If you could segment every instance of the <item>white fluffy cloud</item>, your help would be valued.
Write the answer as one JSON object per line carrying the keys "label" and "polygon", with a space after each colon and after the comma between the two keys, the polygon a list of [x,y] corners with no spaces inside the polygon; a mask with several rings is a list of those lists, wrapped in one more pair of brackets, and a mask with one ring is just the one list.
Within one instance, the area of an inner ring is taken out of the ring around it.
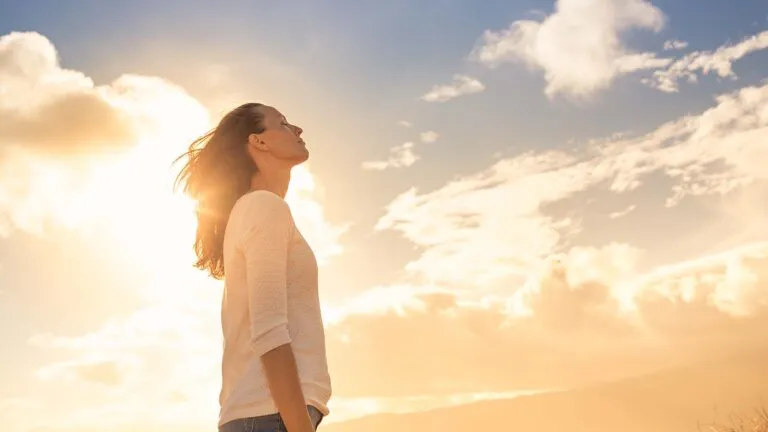
{"label": "white fluffy cloud", "polygon": [[[92,80],[80,72],[61,68],[55,47],[42,34],[30,33],[11,33],[0,37],[0,147],[20,147],[32,152],[55,153],[106,153],[133,147],[150,134],[164,133],[164,137],[183,124],[208,124],[207,114],[204,108],[174,84],[158,78],[125,75],[108,85],[95,85]],[[175,131],[176,139],[188,138],[202,130],[188,127]],[[165,148],[174,146],[172,142],[166,144]]]}
{"label": "white fluffy cloud", "polygon": [[[7,235],[13,228],[40,234],[48,227],[90,229],[107,223],[125,232],[125,225],[169,223],[172,227],[164,233],[177,232],[179,242],[188,237],[172,219],[189,209],[184,200],[170,196],[173,173],[169,168],[171,161],[185,150],[188,143],[212,125],[206,108],[179,86],[162,78],[124,75],[108,85],[96,85],[83,72],[61,69],[54,45],[39,33],[13,33],[0,37],[0,186],[0,235]],[[306,166],[296,169],[288,199],[294,208],[298,224],[315,247],[319,260],[323,263],[343,250],[339,241],[348,226],[331,224],[326,218],[316,192],[315,180]],[[167,220],[156,220],[160,208],[166,209]],[[152,237],[158,232],[146,230],[142,234]]]}
{"label": "white fluffy cloud", "polygon": [[663,69],[655,71],[651,79],[644,79],[645,83],[666,92],[678,92],[680,81],[696,82],[700,73],[704,75],[714,73],[721,78],[737,79],[732,67],[733,62],[753,52],[768,48],[768,31],[764,31],[758,34],[748,37],[738,43],[721,47],[714,51],[698,51],[690,53]]}
{"label": "white fluffy cloud", "polygon": [[422,100],[429,102],[445,102],[463,95],[467,95],[481,92],[485,90],[485,86],[478,80],[469,76],[458,74],[454,75],[452,83],[443,85],[436,85],[428,92],[421,97]]}
{"label": "white fluffy cloud", "polygon": [[[13,33],[0,37],[0,169],[0,231],[6,234],[16,227],[40,234],[46,226],[63,226],[69,228],[82,228],[94,226],[112,204],[116,213],[127,208],[117,203],[128,201],[149,186],[146,198],[151,201],[167,186],[162,177],[170,162],[192,138],[203,131],[209,121],[206,109],[179,87],[161,78],[124,75],[108,85],[96,85],[81,72],[62,69],[54,46],[42,35],[35,33]],[[130,172],[142,171],[144,175],[136,179]],[[128,208],[129,215],[137,209]]]}
{"label": "white fluffy cloud", "polygon": [[658,58],[652,53],[635,53],[625,46],[622,37],[625,32],[636,29],[658,31],[663,27],[665,18],[661,11],[646,0],[558,0],[555,12],[541,21],[521,20],[513,22],[508,29],[500,31],[486,31],[477,47],[470,53],[470,58],[492,67],[505,62],[520,61],[532,68],[543,70],[547,83],[545,93],[551,97],[561,94],[585,98],[608,87],[616,77],[639,70],[656,68],[667,65],[671,60]]}
{"label": "white fluffy cloud", "polygon": [[[533,69],[542,71],[546,80],[545,94],[551,98],[559,94],[579,98],[586,98],[608,88],[620,76],[643,70],[653,70],[652,77],[640,79],[645,84],[665,92],[678,92],[680,81],[697,82],[699,75],[714,74],[721,78],[737,79],[732,67],[734,62],[753,52],[768,48],[768,30],[749,37],[737,43],[723,46],[713,51],[694,51],[676,60],[649,52],[633,52],[622,39],[625,33],[635,29],[658,31],[666,24],[663,12],[646,0],[558,0],[554,13],[539,20],[515,20],[506,30],[487,30],[469,55],[471,59],[492,68],[507,62],[520,62]],[[688,47],[688,42],[673,39],[664,42],[663,51],[679,51]]]}

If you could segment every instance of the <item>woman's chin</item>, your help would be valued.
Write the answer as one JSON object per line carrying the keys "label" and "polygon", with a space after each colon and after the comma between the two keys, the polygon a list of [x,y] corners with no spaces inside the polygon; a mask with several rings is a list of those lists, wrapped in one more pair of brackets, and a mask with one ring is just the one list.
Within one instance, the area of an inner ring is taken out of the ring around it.
{"label": "woman's chin", "polygon": [[308,160],[309,158],[309,154],[308,150],[304,149],[304,151],[300,152],[293,160],[293,162],[297,165],[302,163]]}

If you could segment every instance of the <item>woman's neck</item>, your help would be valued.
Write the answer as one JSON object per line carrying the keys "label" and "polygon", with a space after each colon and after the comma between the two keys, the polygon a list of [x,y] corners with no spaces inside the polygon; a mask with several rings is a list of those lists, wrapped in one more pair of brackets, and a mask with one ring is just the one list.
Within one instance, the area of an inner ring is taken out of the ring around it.
{"label": "woman's neck", "polygon": [[268,190],[285,199],[289,186],[291,173],[290,170],[276,170],[272,172],[259,172],[254,175],[251,180],[251,190]]}

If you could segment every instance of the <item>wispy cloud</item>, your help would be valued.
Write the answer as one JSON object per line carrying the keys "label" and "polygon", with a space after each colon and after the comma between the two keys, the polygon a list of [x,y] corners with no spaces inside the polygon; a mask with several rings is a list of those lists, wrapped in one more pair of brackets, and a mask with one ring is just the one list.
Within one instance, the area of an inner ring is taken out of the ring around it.
{"label": "wispy cloud", "polygon": [[402,144],[391,148],[390,151],[391,155],[387,160],[371,161],[366,161],[362,163],[362,168],[366,170],[373,170],[380,171],[392,168],[397,168],[408,167],[414,164],[419,158],[413,151],[414,143],[412,142],[406,142]]}
{"label": "wispy cloud", "polygon": [[500,286],[524,275],[580,228],[577,220],[567,216],[556,217],[546,212],[545,207],[601,184],[617,194],[641,188],[645,176],[655,173],[666,176],[672,185],[667,197],[668,205],[673,206],[686,197],[713,194],[725,194],[737,188],[768,177],[758,162],[768,157],[767,136],[768,116],[764,108],[768,100],[768,85],[744,88],[740,91],[718,97],[716,105],[698,115],[687,116],[667,123],[645,135],[634,138],[620,138],[589,145],[576,152],[531,152],[499,161],[487,169],[475,174],[456,179],[434,191],[420,194],[415,187],[403,192],[390,203],[376,225],[376,230],[396,230],[423,252],[404,267],[417,281],[463,287],[494,284]]}
{"label": "wispy cloud", "polygon": [[610,213],[608,218],[615,219],[616,219],[624,216],[630,213],[636,209],[636,205],[633,204],[628,206],[622,210]]}
{"label": "wispy cloud", "polygon": [[[362,163],[361,167],[365,170],[381,171],[394,168],[403,168],[410,167],[421,158],[415,151],[416,145],[413,141],[409,141],[402,144],[390,148],[390,155],[388,159],[384,160],[378,160],[366,161]],[[421,143],[428,144],[436,142],[439,137],[438,133],[432,130],[419,133],[419,139]]]}
{"label": "wispy cloud", "polygon": [[293,169],[291,184],[285,200],[291,205],[293,215],[297,225],[301,230],[302,234],[312,246],[319,265],[323,266],[329,263],[331,259],[342,254],[344,250],[342,238],[352,226],[351,222],[336,223],[329,220],[322,202],[319,198],[317,180],[304,164]]}
{"label": "wispy cloud", "polygon": [[668,40],[664,42],[663,48],[665,51],[674,50],[680,50],[684,49],[689,45],[688,42],[672,39],[674,40]]}
{"label": "wispy cloud", "polygon": [[13,397],[11,398],[0,399],[0,408],[1,418],[5,429],[11,432],[33,430],[35,423],[35,413],[39,413],[43,408],[38,399],[29,397]]}
{"label": "wispy cloud", "polygon": [[436,142],[439,137],[438,133],[434,131],[425,131],[427,132],[423,132],[419,135],[421,142],[426,143],[432,143]]}
{"label": "wispy cloud", "polygon": [[445,102],[463,95],[467,95],[482,92],[486,87],[478,80],[469,76],[463,75],[454,75],[452,84],[436,85],[428,92],[421,97],[422,100],[429,102]]}
{"label": "wispy cloud", "polygon": [[[116,318],[91,332],[77,336],[61,336],[53,334],[42,334],[31,337],[30,343],[42,350],[69,359],[52,363],[41,368],[37,374],[50,391],[64,391],[72,397],[47,407],[49,416],[37,420],[38,426],[78,428],[93,427],[107,418],[117,427],[141,426],[141,430],[170,421],[174,423],[198,423],[215,421],[214,414],[207,409],[207,398],[197,395],[216,394],[216,354],[220,349],[215,332],[217,319],[215,309],[206,306],[207,302],[215,302],[220,295],[219,285],[190,269],[159,277],[142,290],[142,305],[126,317]],[[172,299],[182,294],[186,300],[183,304]]]}
{"label": "wispy cloud", "polygon": [[129,371],[125,368],[137,366],[136,362],[130,362],[128,357],[123,357],[113,360],[107,360],[83,359],[58,363],[46,366],[38,371],[36,376],[43,380],[55,380],[62,379],[72,381],[76,381],[99,384],[109,387],[116,387],[122,384]]}
{"label": "wispy cloud", "polygon": [[470,54],[470,58],[491,67],[510,61],[520,61],[532,68],[542,70],[547,82],[545,92],[550,98],[560,94],[579,97],[587,97],[609,87],[615,78],[638,70],[658,68],[669,64],[671,60],[656,57],[653,53],[633,53],[622,40],[623,33],[635,29],[658,31],[663,27],[665,19],[661,11],[646,0],[558,0],[554,13],[540,21],[532,20],[521,20],[513,22],[508,29],[499,31],[486,31],[478,45]]}
{"label": "wispy cloud", "polygon": [[679,90],[679,81],[684,80],[691,82],[696,82],[699,74],[705,75],[713,72],[722,78],[737,79],[732,67],[733,62],[753,52],[768,48],[768,31],[764,31],[758,34],[749,37],[736,44],[722,46],[714,51],[698,51],[690,53],[661,70],[655,71],[652,78],[643,80],[646,84],[666,92],[675,92]]}

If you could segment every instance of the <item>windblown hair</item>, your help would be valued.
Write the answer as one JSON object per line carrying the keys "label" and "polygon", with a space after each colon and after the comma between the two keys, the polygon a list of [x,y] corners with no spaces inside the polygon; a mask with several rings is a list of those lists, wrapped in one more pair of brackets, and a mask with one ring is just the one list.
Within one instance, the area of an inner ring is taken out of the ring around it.
{"label": "windblown hair", "polygon": [[232,209],[237,200],[250,190],[252,176],[258,169],[247,151],[248,136],[253,133],[260,133],[265,130],[263,114],[259,108],[263,105],[258,103],[246,103],[227,113],[215,128],[194,141],[186,152],[177,158],[174,163],[186,157],[187,161],[175,178],[174,190],[180,189],[196,202],[197,231],[193,247],[197,258],[194,267],[203,270],[207,270],[212,277],[220,280],[224,275],[223,246],[225,229]]}

